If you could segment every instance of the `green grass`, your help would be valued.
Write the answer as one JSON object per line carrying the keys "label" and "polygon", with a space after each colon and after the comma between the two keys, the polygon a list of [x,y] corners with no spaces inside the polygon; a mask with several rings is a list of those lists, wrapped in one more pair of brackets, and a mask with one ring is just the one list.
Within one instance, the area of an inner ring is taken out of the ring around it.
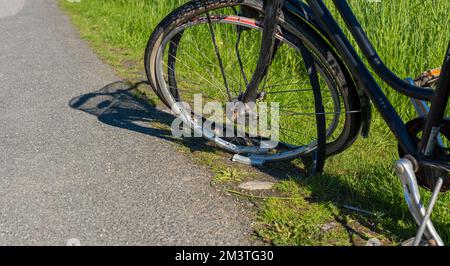
{"label": "green grass", "polygon": [[[276,186],[283,198],[270,198],[262,203],[257,219],[256,233],[261,239],[276,245],[344,245],[363,244],[369,237],[378,237],[386,244],[396,244],[414,235],[416,229],[403,201],[400,183],[392,170],[392,163],[398,158],[396,141],[378,114],[375,111],[370,138],[358,140],[353,147],[344,153],[330,158],[327,162],[325,174],[315,178],[303,178],[297,162],[270,166],[264,170],[267,175],[287,177]],[[349,2],[383,60],[399,77],[415,77],[423,71],[441,65],[450,34],[450,2],[446,0],[415,0],[383,1],[379,3],[351,0]],[[172,10],[186,1],[180,0],[92,0],[71,4],[61,0],[63,7],[70,15],[74,24],[80,29],[81,36],[90,42],[94,50],[124,78],[138,79],[143,77],[143,52],[149,36],[159,21]],[[218,158],[224,158],[222,153],[211,152],[198,154],[198,161],[211,167],[216,177],[214,181],[220,183],[245,179],[240,171],[246,171],[248,176],[254,170],[232,165],[217,165]],[[450,243],[450,196],[448,192],[437,205],[432,218],[446,243]],[[407,98],[391,91],[378,79],[389,98],[405,120],[414,118],[414,112]],[[278,78],[292,76],[288,69],[281,64],[276,66]],[[349,211],[342,205],[350,205],[375,213],[370,215]],[[297,62],[286,53],[286,57],[280,58],[279,62],[289,62],[293,66]],[[187,44],[186,51],[195,51],[196,47]],[[429,192],[422,191],[426,202],[429,198]],[[148,97],[156,98],[149,92]]]}

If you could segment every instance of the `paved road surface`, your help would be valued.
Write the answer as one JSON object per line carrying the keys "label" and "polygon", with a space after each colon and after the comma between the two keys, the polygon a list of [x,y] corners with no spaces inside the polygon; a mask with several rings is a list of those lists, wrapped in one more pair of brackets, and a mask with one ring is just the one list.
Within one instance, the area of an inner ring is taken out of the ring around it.
{"label": "paved road surface", "polygon": [[193,164],[170,143],[170,132],[151,127],[149,121],[169,119],[167,116],[130,98],[127,84],[122,82],[94,55],[85,42],[80,40],[68,19],[58,8],[56,0],[27,0],[23,9],[14,16],[0,18],[0,245],[65,245],[68,239],[79,239],[82,245],[171,245],[250,244],[250,222],[233,199],[217,192],[209,186],[210,175],[207,170]]}

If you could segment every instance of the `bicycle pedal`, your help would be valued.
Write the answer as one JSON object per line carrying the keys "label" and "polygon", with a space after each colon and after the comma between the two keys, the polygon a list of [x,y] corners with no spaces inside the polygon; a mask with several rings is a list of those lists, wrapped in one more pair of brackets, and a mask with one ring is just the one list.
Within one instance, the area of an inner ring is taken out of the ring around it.
{"label": "bicycle pedal", "polygon": [[415,85],[421,87],[427,87],[434,88],[438,81],[440,77],[441,72],[441,68],[437,68],[435,69],[429,70],[424,72],[420,75],[414,80]]}
{"label": "bicycle pedal", "polygon": [[[439,80],[441,72],[441,68],[438,68],[430,70],[424,72],[416,78],[414,79],[411,78],[407,78],[404,80],[414,86],[422,87],[426,87],[434,89],[436,87],[437,83]],[[427,102],[422,100],[418,100],[413,98],[411,98],[411,102],[412,102],[417,113],[419,117],[424,117],[429,113],[430,109]]]}

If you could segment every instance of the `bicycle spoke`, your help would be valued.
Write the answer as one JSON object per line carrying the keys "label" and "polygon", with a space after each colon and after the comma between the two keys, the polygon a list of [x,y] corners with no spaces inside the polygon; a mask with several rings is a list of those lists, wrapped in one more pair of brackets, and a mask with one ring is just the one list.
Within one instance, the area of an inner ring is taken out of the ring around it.
{"label": "bicycle spoke", "polygon": [[[248,80],[244,70],[242,61],[239,49],[239,45],[241,38],[242,31],[238,27],[238,35],[237,40],[235,45],[235,49],[238,61],[240,68],[241,76],[244,80],[245,87],[249,86],[248,85]],[[241,86],[239,88],[239,93],[241,93],[243,92]]]}
{"label": "bicycle spoke", "polygon": [[[220,91],[223,95],[227,98],[227,97],[220,88],[220,87],[214,84],[210,81],[204,77],[200,74],[196,72],[191,68],[185,64],[181,62],[183,65],[196,74],[199,78],[204,80]],[[166,67],[170,68],[166,63],[165,67]],[[215,81],[215,80],[212,76],[211,78]]]}
{"label": "bicycle spoke", "polygon": [[[203,65],[196,59],[191,55],[187,53],[184,54],[189,57],[190,61],[191,60],[199,66],[202,67]],[[179,57],[176,57],[172,55],[169,55],[177,61],[182,63],[183,65],[184,66],[188,68],[189,70],[194,71],[194,70],[179,59]],[[206,70],[213,81],[217,82],[219,85],[220,83],[213,75],[207,68]],[[171,70],[175,71],[175,70],[171,68]],[[218,85],[217,88],[220,88]],[[177,45],[174,43],[173,43],[173,44]],[[210,61],[211,63],[213,62],[211,61]],[[196,74],[198,74],[197,72]]]}
{"label": "bicycle spoke", "polygon": [[[183,53],[183,55],[187,55],[186,56],[200,67],[204,67],[204,64],[201,63],[191,55],[188,53]],[[213,64],[215,63],[209,58],[202,53],[197,46],[198,45],[191,45],[196,48],[196,49],[199,53],[197,54],[201,54],[203,58],[204,58],[209,62]],[[216,80],[210,70],[206,69],[205,70],[213,80],[218,82],[219,83],[217,79]],[[240,83],[239,82],[232,78],[230,79],[236,83]],[[179,58],[172,55],[172,58],[174,58],[177,60],[179,60]],[[172,42],[174,45],[178,47],[178,45]],[[229,77],[227,77],[227,80],[231,78]],[[184,64],[186,67],[188,66]],[[191,70],[193,69],[191,68],[190,68]]]}
{"label": "bicycle spoke", "polygon": [[206,13],[211,36],[214,46],[216,55],[219,63],[223,78],[225,87],[226,87],[229,99],[231,102],[232,97],[230,92],[227,79],[223,65],[222,57],[221,57],[219,49],[217,44],[216,37],[209,13],[208,12]]}
{"label": "bicycle spoke", "polygon": [[312,89],[293,89],[295,90],[290,90],[278,91],[268,92],[266,91],[267,94],[274,94],[287,93],[302,92],[312,91]]}
{"label": "bicycle spoke", "polygon": [[359,113],[362,111],[360,110],[356,111],[352,111],[342,112],[327,112],[309,113],[294,113],[287,115],[290,116],[309,116],[324,115],[341,114],[350,114]]}

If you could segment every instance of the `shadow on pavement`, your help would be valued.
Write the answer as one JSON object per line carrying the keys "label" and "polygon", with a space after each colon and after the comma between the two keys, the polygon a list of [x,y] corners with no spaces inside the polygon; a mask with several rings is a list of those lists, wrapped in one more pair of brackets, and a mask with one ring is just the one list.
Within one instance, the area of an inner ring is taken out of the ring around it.
{"label": "shadow on pavement", "polygon": [[[169,141],[182,143],[192,151],[198,151],[211,152],[215,149],[210,145],[206,145],[207,141],[202,138],[186,138],[180,139],[173,137],[170,127],[175,117],[169,113],[157,109],[155,103],[149,99],[139,99],[136,95],[138,86],[148,85],[148,82],[144,81],[133,83],[126,81],[118,81],[107,85],[98,91],[76,97],[70,100],[69,105],[72,108],[96,116],[99,121],[108,125],[137,132]],[[154,125],[159,122],[159,126]],[[161,126],[162,123],[167,126]]]}
{"label": "shadow on pavement", "polygon": [[171,114],[163,112],[157,109],[153,103],[149,101],[140,100],[133,94],[140,85],[147,84],[146,82],[131,83],[124,81],[119,81],[110,84],[97,91],[79,96],[74,98],[69,102],[69,106],[74,109],[88,113],[97,117],[99,121],[108,125],[134,131],[144,134],[158,137],[166,140],[175,141],[170,130],[156,128],[151,126],[150,122],[156,122],[170,125],[174,118]]}

